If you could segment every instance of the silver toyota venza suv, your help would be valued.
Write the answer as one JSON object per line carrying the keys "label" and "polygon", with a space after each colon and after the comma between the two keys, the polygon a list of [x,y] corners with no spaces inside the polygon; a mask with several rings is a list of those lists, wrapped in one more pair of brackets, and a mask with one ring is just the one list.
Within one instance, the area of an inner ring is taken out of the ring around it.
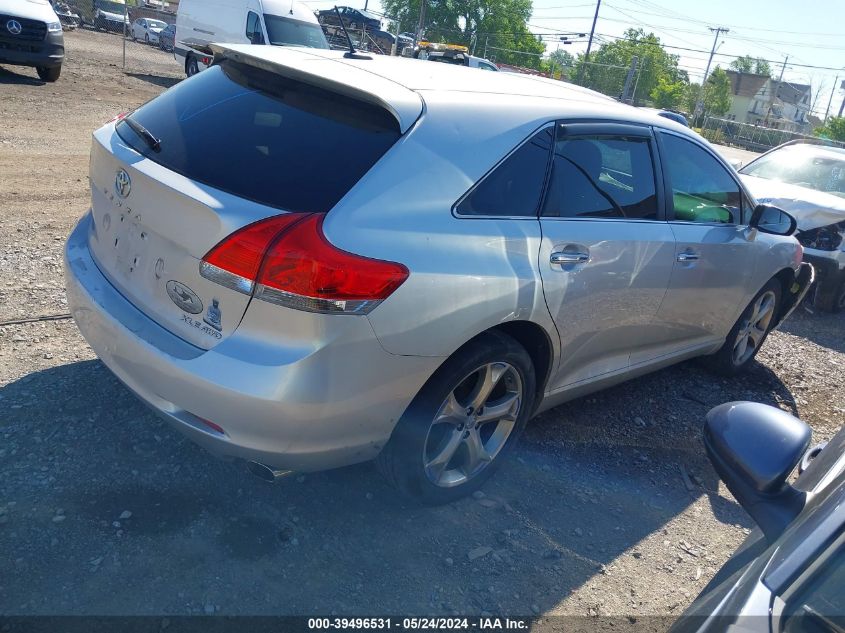
{"label": "silver toyota venza suv", "polygon": [[254,471],[272,479],[287,471],[315,471],[373,459],[396,488],[427,503],[447,502],[477,488],[508,454],[530,416],[569,399],[704,354],[715,369],[732,374],[749,365],[769,331],[792,309],[813,276],[792,233],[793,218],[772,207],[757,206],[735,174],[707,144],[683,126],[561,82],[388,57],[352,58],[331,50],[232,46],[215,48],[215,66],[94,132],[90,166],[91,206],[70,236],[66,248],[67,291],[74,318],[87,341],[118,378],[172,425],[215,453],[248,461]]}

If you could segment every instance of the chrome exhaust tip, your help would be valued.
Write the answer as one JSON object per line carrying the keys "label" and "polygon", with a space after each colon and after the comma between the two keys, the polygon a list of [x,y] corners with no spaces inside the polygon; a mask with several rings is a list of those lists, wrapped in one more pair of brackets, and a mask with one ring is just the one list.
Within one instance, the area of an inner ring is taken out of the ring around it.
{"label": "chrome exhaust tip", "polygon": [[273,483],[291,474],[294,471],[275,469],[267,465],[252,461],[247,462],[247,470],[258,478],[268,482]]}

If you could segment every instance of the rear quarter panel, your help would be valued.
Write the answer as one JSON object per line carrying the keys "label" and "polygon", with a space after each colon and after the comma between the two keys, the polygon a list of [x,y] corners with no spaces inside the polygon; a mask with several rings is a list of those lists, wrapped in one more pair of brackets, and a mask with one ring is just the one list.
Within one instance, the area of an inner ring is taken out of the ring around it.
{"label": "rear quarter panel", "polygon": [[543,327],[556,349],[559,341],[544,300],[537,265],[541,227],[536,218],[506,219],[474,219],[454,217],[451,207],[472,185],[512,149],[548,121],[548,117],[535,117],[523,100],[496,96],[495,105],[479,105],[478,99],[458,93],[423,94],[427,109],[419,121],[330,213],[324,226],[328,240],[349,251],[405,264],[411,272],[409,279],[368,317],[383,347],[393,354],[447,357],[479,332],[511,320],[534,321]]}

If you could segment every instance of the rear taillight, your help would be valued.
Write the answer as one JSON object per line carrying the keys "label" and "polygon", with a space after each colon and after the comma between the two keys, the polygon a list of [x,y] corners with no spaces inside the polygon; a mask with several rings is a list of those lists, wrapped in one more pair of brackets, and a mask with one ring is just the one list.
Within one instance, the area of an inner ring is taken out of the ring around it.
{"label": "rear taillight", "polygon": [[287,214],[258,222],[239,230],[214,247],[203,259],[200,265],[200,273],[208,279],[246,294],[254,293],[255,298],[297,309],[326,313],[367,313],[392,293],[407,279],[409,272],[402,264],[368,258],[341,250],[328,242],[322,230],[324,214]]}

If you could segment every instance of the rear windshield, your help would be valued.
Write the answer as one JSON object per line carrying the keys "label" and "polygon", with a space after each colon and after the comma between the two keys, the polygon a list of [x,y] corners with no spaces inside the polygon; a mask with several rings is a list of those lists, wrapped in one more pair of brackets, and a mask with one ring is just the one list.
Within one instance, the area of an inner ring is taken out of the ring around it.
{"label": "rear windshield", "polygon": [[330,48],[320,25],[268,14],[264,14],[270,45],[287,45],[326,49]]}
{"label": "rear windshield", "polygon": [[137,110],[129,117],[160,141],[160,151],[153,150],[154,141],[146,140],[124,120],[117,125],[117,132],[124,141],[147,158],[187,177],[244,198],[289,211],[325,212],[333,207],[400,137],[398,122],[384,109],[231,61],[225,61],[175,86]]}

